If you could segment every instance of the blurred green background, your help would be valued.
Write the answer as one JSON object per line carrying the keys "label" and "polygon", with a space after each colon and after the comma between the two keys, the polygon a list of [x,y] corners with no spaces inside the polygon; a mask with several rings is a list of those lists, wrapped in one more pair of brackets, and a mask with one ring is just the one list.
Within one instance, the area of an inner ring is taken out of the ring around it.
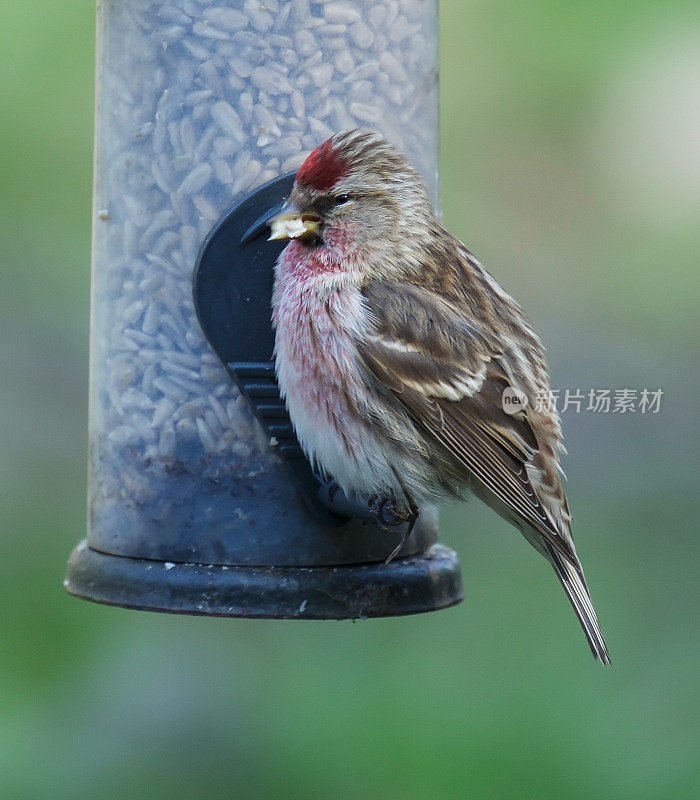
{"label": "blurred green background", "polygon": [[349,623],[239,621],[162,616],[101,607],[71,599],[60,588],[68,553],[84,532],[92,141],[94,4],[86,0],[3,2],[0,59],[1,108],[0,321],[0,798],[347,798],[407,800],[430,798],[682,798],[697,796],[698,542],[696,333],[700,190],[700,13],[697,3],[597,0],[586,2],[446,2],[441,3],[443,190],[444,219],[520,301],[547,342],[554,387],[664,388],[663,406],[658,415],[564,414],[569,495],[581,554],[613,658],[612,670],[594,664],[565,598],[546,564],[513,530],[477,502],[445,508],[443,540],[461,553],[467,598],[458,608],[420,617]]}

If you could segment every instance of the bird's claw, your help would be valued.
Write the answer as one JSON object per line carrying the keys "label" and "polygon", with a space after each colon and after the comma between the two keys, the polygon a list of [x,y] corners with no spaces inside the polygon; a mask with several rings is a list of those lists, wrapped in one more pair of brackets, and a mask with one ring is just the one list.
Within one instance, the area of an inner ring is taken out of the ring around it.
{"label": "bird's claw", "polygon": [[362,498],[355,496],[348,497],[333,479],[325,479],[317,474],[320,485],[318,497],[324,506],[335,513],[372,520],[381,530],[401,537],[399,544],[395,547],[386,559],[387,564],[396,557],[411,534],[418,516],[418,509],[392,495],[376,494]]}
{"label": "bird's claw", "polygon": [[368,508],[371,515],[379,526],[389,532],[396,533],[396,531],[391,529],[409,522],[411,518],[411,512],[404,504],[392,496],[386,496],[375,494],[369,497],[368,502]]}
{"label": "bird's claw", "polygon": [[393,549],[386,559],[385,564],[389,564],[400,552],[411,533],[418,517],[418,513],[399,500],[392,496],[375,495],[370,496],[368,503],[368,508],[378,526],[384,531],[400,535],[401,539],[397,546]]}

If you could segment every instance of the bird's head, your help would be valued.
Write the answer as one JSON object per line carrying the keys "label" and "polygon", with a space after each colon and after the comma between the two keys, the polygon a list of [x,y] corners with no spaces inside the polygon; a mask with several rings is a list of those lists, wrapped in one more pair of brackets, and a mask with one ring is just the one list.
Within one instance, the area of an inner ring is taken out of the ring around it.
{"label": "bird's head", "polygon": [[292,191],[283,212],[270,221],[271,239],[297,239],[308,248],[318,248],[341,259],[353,255],[373,255],[380,258],[388,252],[394,257],[409,245],[423,223],[434,218],[426,190],[411,164],[378,133],[353,130],[335,135],[312,151],[298,171]]}

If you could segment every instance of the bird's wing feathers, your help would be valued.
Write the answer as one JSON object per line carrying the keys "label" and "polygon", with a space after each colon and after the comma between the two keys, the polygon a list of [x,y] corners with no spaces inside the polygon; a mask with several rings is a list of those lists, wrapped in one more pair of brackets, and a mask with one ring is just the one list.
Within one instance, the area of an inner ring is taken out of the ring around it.
{"label": "bird's wing feathers", "polygon": [[468,320],[448,301],[429,290],[405,283],[373,283],[364,289],[372,329],[358,344],[361,356],[373,377],[400,400],[419,424],[442,445],[455,460],[519,517],[540,533],[551,546],[578,564],[567,535],[563,537],[544,508],[530,480],[526,467],[538,451],[538,441],[523,410],[512,416],[502,409],[502,392],[510,384],[499,350],[479,328]]}

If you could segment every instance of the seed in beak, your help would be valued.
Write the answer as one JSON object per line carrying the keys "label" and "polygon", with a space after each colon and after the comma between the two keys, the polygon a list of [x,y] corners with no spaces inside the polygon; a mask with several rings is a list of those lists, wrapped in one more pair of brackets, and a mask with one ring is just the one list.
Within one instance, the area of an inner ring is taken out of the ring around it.
{"label": "seed in beak", "polygon": [[314,238],[319,234],[321,220],[318,215],[311,213],[301,213],[296,211],[281,214],[273,218],[270,222],[271,234],[268,240]]}

